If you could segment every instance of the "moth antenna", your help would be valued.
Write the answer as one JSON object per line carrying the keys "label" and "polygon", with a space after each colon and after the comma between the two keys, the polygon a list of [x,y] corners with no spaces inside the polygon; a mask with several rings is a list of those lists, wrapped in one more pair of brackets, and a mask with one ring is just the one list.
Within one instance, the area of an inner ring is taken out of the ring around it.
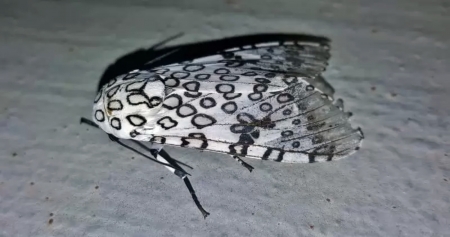
{"label": "moth antenna", "polygon": [[97,128],[99,128],[99,126],[92,121],[86,118],[82,117],[81,116],[80,123],[80,124],[84,124],[83,123],[91,126]]}
{"label": "moth antenna", "polygon": [[[142,156],[159,164],[170,167],[179,172],[180,172],[185,175],[190,175],[190,174],[183,170],[178,169],[175,167],[169,164],[166,164],[155,159],[151,157],[146,155],[139,151],[123,143],[117,138],[114,138],[116,137],[110,135],[109,137],[111,140],[116,142],[122,146]],[[82,117],[81,116],[80,123],[80,124],[84,123],[93,127],[98,128],[100,127],[92,121],[86,118]]]}
{"label": "moth antenna", "polygon": [[181,32],[168,38],[164,40],[157,43],[150,48],[150,50],[155,50],[159,48],[169,42],[178,38],[179,38],[185,34],[182,32]]}
{"label": "moth antenna", "polygon": [[172,50],[162,55],[157,57],[146,63],[144,64],[147,65],[151,64],[157,61],[162,59],[163,58],[167,57],[169,55],[174,53],[180,49],[175,49],[173,50]]}

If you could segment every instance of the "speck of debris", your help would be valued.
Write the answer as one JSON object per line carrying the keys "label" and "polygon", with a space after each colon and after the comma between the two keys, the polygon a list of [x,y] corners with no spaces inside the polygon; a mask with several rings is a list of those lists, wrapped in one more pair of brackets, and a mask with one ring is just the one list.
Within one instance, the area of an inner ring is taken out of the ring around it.
{"label": "speck of debris", "polygon": [[99,187],[100,186],[95,186],[95,189],[98,189]]}
{"label": "speck of debris", "polygon": [[254,213],[250,213],[253,215],[254,215]]}
{"label": "speck of debris", "polygon": [[16,157],[17,155],[17,153],[15,152],[11,154],[13,155],[11,156]]}
{"label": "speck of debris", "polygon": [[91,216],[96,217],[96,215],[94,214]]}
{"label": "speck of debris", "polygon": [[30,185],[34,185],[34,182],[30,182]]}
{"label": "speck of debris", "polygon": [[331,201],[328,197],[326,200],[326,201],[330,202]]}
{"label": "speck of debris", "polygon": [[44,198],[47,200],[49,200],[49,197]]}
{"label": "speck of debris", "polygon": [[52,216],[55,214],[51,213],[48,215]]}
{"label": "speck of debris", "polygon": [[447,181],[449,180],[445,178],[442,180]]}
{"label": "speck of debris", "polygon": [[51,225],[53,223],[53,219],[52,218],[48,220],[48,224]]}
{"label": "speck of debris", "polygon": [[449,154],[445,154],[443,155],[447,157],[448,155]]}
{"label": "speck of debris", "polygon": [[131,157],[131,159],[134,159],[134,157]]}
{"label": "speck of debris", "polygon": [[310,225],[310,229],[314,229],[314,225]]}
{"label": "speck of debris", "polygon": [[372,29],[371,32],[373,33],[377,33],[379,31],[376,29]]}
{"label": "speck of debris", "polygon": [[392,97],[396,97],[397,95],[397,94],[392,92],[391,95]]}
{"label": "speck of debris", "polygon": [[396,207],[397,206],[393,206],[394,210]]}
{"label": "speck of debris", "polygon": [[375,85],[374,87],[373,85],[371,88],[372,91],[375,91],[376,89]]}
{"label": "speck of debris", "polygon": [[165,178],[164,177],[160,177],[161,180]]}

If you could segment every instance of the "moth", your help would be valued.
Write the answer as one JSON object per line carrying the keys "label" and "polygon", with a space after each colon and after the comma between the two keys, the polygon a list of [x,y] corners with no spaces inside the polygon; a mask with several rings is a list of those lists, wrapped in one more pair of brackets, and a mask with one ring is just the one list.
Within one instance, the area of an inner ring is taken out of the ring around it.
{"label": "moth", "polygon": [[205,218],[209,215],[200,204],[184,168],[189,166],[170,157],[162,148],[167,145],[228,154],[249,170],[254,169],[242,159],[251,158],[290,163],[310,163],[336,160],[349,156],[359,149],[364,137],[361,129],[352,127],[349,121],[351,113],[344,111],[343,100],[333,98],[334,91],[321,74],[326,68],[330,55],[330,40],[323,37],[294,34],[255,34],[174,46],[164,46],[163,42],[147,50],[142,50],[129,57],[118,68],[107,71],[101,81],[93,104],[92,121],[82,118],[82,122],[101,128],[114,141],[134,151],[139,151],[124,143],[121,139],[130,140],[151,154],[141,154],[165,166],[172,172],[183,179],[195,203]]}

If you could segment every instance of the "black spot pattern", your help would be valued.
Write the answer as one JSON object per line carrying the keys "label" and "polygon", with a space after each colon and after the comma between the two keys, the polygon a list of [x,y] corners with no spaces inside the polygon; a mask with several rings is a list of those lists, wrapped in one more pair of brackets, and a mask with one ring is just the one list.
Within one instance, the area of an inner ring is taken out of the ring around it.
{"label": "black spot pattern", "polygon": [[209,74],[198,74],[194,76],[195,79],[200,80],[205,80],[209,79],[211,75]]}
{"label": "black spot pattern", "polygon": [[284,78],[283,80],[285,83],[285,84],[289,85],[298,83],[298,81],[297,77],[286,77],[288,78]]}
{"label": "black spot pattern", "polygon": [[95,114],[95,118],[97,121],[102,122],[105,120],[105,116],[103,111],[101,110],[96,110]]}
{"label": "black spot pattern", "polygon": [[110,110],[114,110],[118,111],[123,109],[123,105],[121,101],[119,100],[110,100],[108,103],[107,109],[108,108]]}
{"label": "black spot pattern", "polygon": [[248,98],[253,101],[257,101],[261,99],[262,99],[262,93],[250,93],[249,95],[248,93]]}
{"label": "black spot pattern", "polygon": [[264,76],[268,78],[273,78],[277,75],[274,73],[266,73]]}
{"label": "black spot pattern", "polygon": [[292,147],[294,148],[298,148],[300,146],[300,142],[296,141],[292,143]]}
{"label": "black spot pattern", "polygon": [[113,79],[109,81],[107,85],[108,87],[114,85],[117,81],[116,77],[115,79],[114,77]]}
{"label": "black spot pattern", "polygon": [[268,87],[267,85],[263,84],[258,84],[256,85],[255,85],[253,89],[255,91],[253,92],[258,92],[258,93],[267,91]]}
{"label": "black spot pattern", "polygon": [[226,100],[232,100],[237,98],[241,96],[243,94],[239,93],[224,93],[223,96]]}
{"label": "black spot pattern", "polygon": [[239,124],[233,124],[230,126],[230,130],[232,133],[241,134],[239,137],[238,145],[245,145],[254,144],[254,139],[258,139],[260,137],[260,133],[259,128],[272,128],[270,118],[267,117],[261,120],[258,120],[250,114],[246,113],[241,113],[236,116],[236,118]]}
{"label": "black spot pattern", "polygon": [[179,86],[180,82],[178,79],[170,77],[167,77],[163,79],[163,84],[164,82],[165,86],[171,87],[175,87]]}
{"label": "black spot pattern", "polygon": [[274,151],[278,152],[278,156],[277,157],[274,161],[279,162],[281,162],[283,159],[285,152],[283,150],[274,148],[265,148],[267,149],[263,155],[262,158],[262,160],[268,160],[268,159],[270,156]]}
{"label": "black spot pattern", "polygon": [[213,98],[209,97],[205,97],[207,98],[202,98],[199,103],[201,107],[207,109],[215,107],[217,105],[216,101]]}
{"label": "black spot pattern", "polygon": [[205,68],[205,66],[201,64],[189,64],[191,65],[186,65],[183,69],[184,71],[191,72],[196,72],[201,70]]}
{"label": "black spot pattern", "polygon": [[162,100],[162,98],[158,96],[153,96],[149,101],[151,106],[155,107],[161,104]]}
{"label": "black spot pattern", "polygon": [[283,115],[287,116],[292,114],[292,110],[288,109],[286,109],[283,111]]}
{"label": "black spot pattern", "polygon": [[283,131],[281,134],[282,137],[286,137],[291,136],[293,135],[293,131],[289,130],[285,130],[287,131]]}
{"label": "black spot pattern", "polygon": [[241,67],[245,65],[245,62],[241,61],[229,61],[225,63],[226,68],[227,67],[234,68]]}
{"label": "black spot pattern", "polygon": [[197,98],[201,96],[203,94],[199,92],[184,92],[184,96],[188,97],[189,98]]}
{"label": "black spot pattern", "polygon": [[185,104],[179,107],[178,108],[176,112],[178,116],[182,118],[191,116],[197,113],[197,109],[193,106],[189,104]]}
{"label": "black spot pattern", "polygon": [[295,125],[299,125],[301,123],[300,119],[296,119],[292,121],[292,124]]}
{"label": "black spot pattern", "polygon": [[102,93],[102,91],[99,91],[96,96],[94,100],[94,103],[96,103],[100,100]]}
{"label": "black spot pattern", "polygon": [[187,91],[196,92],[198,91],[200,87],[200,83],[196,81],[189,81],[191,82],[187,82],[183,84],[183,86]]}
{"label": "black spot pattern", "polygon": [[249,71],[244,73],[241,75],[248,76],[255,76],[259,75],[255,72],[253,71]]}
{"label": "black spot pattern", "polygon": [[206,114],[197,114],[192,118],[191,123],[198,129],[202,129],[202,128],[210,126],[216,123],[218,121],[214,118]]}
{"label": "black spot pattern", "polygon": [[165,116],[157,121],[158,126],[159,125],[166,130],[176,127],[178,124],[178,122],[170,117],[169,116]]}
{"label": "black spot pattern", "polygon": [[217,93],[234,93],[235,89],[235,86],[231,84],[219,84],[215,86]]}
{"label": "black spot pattern", "polygon": [[133,79],[141,73],[136,72],[134,73],[130,73],[125,76],[122,80],[125,80],[123,81]]}
{"label": "black spot pattern", "polygon": [[157,76],[152,76],[144,78],[149,81],[154,81],[161,80],[161,77],[156,75]]}
{"label": "black spot pattern", "polygon": [[268,84],[271,82],[271,81],[265,78],[255,78],[255,81],[259,83]]}
{"label": "black spot pattern", "polygon": [[121,128],[121,122],[119,118],[114,117],[114,119],[113,117],[110,121],[110,126],[116,129],[116,130],[120,130]]}
{"label": "black spot pattern", "polygon": [[230,131],[233,133],[249,133],[253,131],[254,127],[255,126],[251,126],[243,124],[234,124],[230,126]]}
{"label": "black spot pattern", "polygon": [[322,135],[317,135],[313,137],[312,140],[312,144],[317,144],[322,143],[324,139]]}
{"label": "black spot pattern", "polygon": [[177,108],[183,104],[182,97],[176,94],[173,94],[167,97],[166,98],[163,105],[162,106],[167,109],[172,110],[176,108]]}
{"label": "black spot pattern", "polygon": [[173,72],[171,75],[172,78],[179,79],[184,79],[188,77],[189,77],[190,73],[188,72]]}
{"label": "black spot pattern", "polygon": [[142,91],[146,84],[146,82],[142,81],[136,81],[138,82],[134,82],[127,85],[125,89],[126,92],[137,92]]}
{"label": "black spot pattern", "polygon": [[214,73],[219,75],[228,74],[230,73],[230,70],[226,68],[218,68],[220,69],[216,69],[214,72]]}
{"label": "black spot pattern", "polygon": [[130,137],[134,138],[138,135],[140,135],[140,133],[139,133],[135,130],[133,130],[129,133]]}
{"label": "black spot pattern", "polygon": [[255,143],[255,142],[251,136],[252,135],[246,134],[241,134],[239,137],[239,141],[236,143],[239,145],[250,145]]}
{"label": "black spot pattern", "polygon": [[201,141],[201,143],[199,147],[197,148],[206,149],[208,146],[208,144],[206,136],[202,133],[192,133],[188,134],[188,137],[186,137],[181,138],[182,143],[181,146],[181,147],[185,147],[189,145],[191,140],[195,141],[196,140]]}
{"label": "black spot pattern", "polygon": [[149,108],[153,108],[157,106],[162,103],[162,98],[157,96],[156,96],[149,98],[148,97],[143,91],[139,91],[141,92],[133,93],[129,94],[127,97],[127,102],[131,105],[137,105],[144,104]]}
{"label": "black spot pattern", "polygon": [[282,93],[277,96],[277,102],[280,103],[287,103],[293,101],[295,98],[291,94],[287,93]]}
{"label": "black spot pattern", "polygon": [[310,85],[307,85],[306,87],[306,91],[310,91],[314,90],[314,86]]}
{"label": "black spot pattern", "polygon": [[131,125],[138,127],[143,125],[147,122],[146,118],[140,115],[136,114],[132,115],[130,115],[126,116],[126,118]]}
{"label": "black spot pattern", "polygon": [[266,103],[262,103],[260,106],[260,110],[263,112],[267,112],[272,110],[273,108],[273,107],[270,103],[264,102]]}
{"label": "black spot pattern", "polygon": [[[229,154],[237,155],[242,156],[246,156],[248,152],[249,145],[242,145],[245,144],[246,144],[246,139],[247,141],[247,144],[252,141],[250,140],[247,140],[248,139],[245,137],[240,138],[237,144],[235,144],[229,145]],[[239,153],[238,151],[239,148]]]}
{"label": "black spot pattern", "polygon": [[221,75],[219,78],[220,80],[225,81],[237,81],[239,78],[239,76],[233,75]]}
{"label": "black spot pattern", "polygon": [[109,98],[113,97],[117,92],[118,91],[120,86],[118,85],[116,86],[115,86],[108,91],[107,96]]}
{"label": "black spot pattern", "polygon": [[234,101],[230,101],[225,103],[221,106],[222,111],[226,113],[227,114],[233,114],[238,109],[237,105]]}
{"label": "black spot pattern", "polygon": [[154,143],[165,144],[166,142],[166,138],[164,137],[159,136],[155,136],[151,138],[150,141],[150,142]]}

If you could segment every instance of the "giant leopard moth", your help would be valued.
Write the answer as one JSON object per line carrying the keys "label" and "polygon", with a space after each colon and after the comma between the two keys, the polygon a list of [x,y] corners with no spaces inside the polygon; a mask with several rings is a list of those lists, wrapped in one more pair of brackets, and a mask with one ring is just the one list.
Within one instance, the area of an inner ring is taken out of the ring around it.
{"label": "giant leopard moth", "polygon": [[141,154],[163,165],[184,180],[197,206],[205,218],[208,214],[200,204],[187,176],[189,175],[181,166],[188,166],[172,158],[161,148],[165,145],[192,148],[208,151],[229,154],[250,171],[254,168],[243,161],[242,157],[291,163],[309,163],[335,160],[349,156],[359,149],[364,137],[361,128],[352,128],[349,122],[350,112],[344,112],[342,99],[333,100],[333,91],[321,75],[328,63],[330,46],[327,38],[294,34],[256,34],[161,48],[162,43],[145,51],[138,51],[131,63],[125,63],[117,70],[107,71],[101,81],[93,104],[92,121],[82,118],[82,121],[104,130],[112,140],[132,150],[137,151],[119,139],[131,140],[152,155]]}

